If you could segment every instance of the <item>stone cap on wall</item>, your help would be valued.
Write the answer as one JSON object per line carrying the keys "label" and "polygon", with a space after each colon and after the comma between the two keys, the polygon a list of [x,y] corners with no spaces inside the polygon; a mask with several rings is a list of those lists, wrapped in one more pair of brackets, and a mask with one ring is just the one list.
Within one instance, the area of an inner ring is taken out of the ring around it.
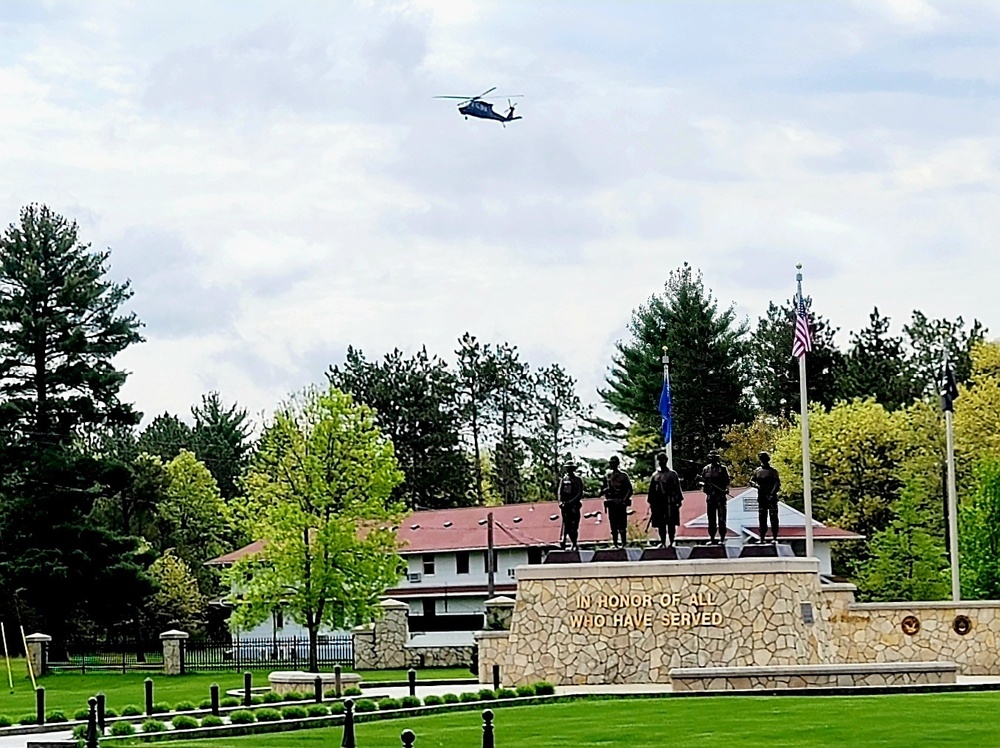
{"label": "stone cap on wall", "polygon": [[181,640],[188,639],[190,635],[186,632],[178,630],[169,630],[165,632],[163,632],[158,636],[162,640]]}
{"label": "stone cap on wall", "polygon": [[772,676],[794,676],[828,674],[844,675],[910,672],[928,673],[933,672],[957,672],[958,666],[952,662],[893,662],[891,663],[845,663],[802,665],[715,667],[683,668],[675,668],[668,671],[671,678],[757,677]]}
{"label": "stone cap on wall", "polygon": [[388,598],[379,602],[382,608],[386,610],[404,610],[409,611],[410,607],[407,603],[392,598]]}
{"label": "stone cap on wall", "polygon": [[485,601],[484,605],[488,608],[491,607],[510,607],[515,605],[516,601],[514,598],[506,596],[498,596]]}
{"label": "stone cap on wall", "polygon": [[35,633],[29,635],[25,637],[26,641],[30,643],[43,642],[50,642],[54,639],[50,636],[45,634],[39,633]]}
{"label": "stone cap on wall", "polygon": [[983,609],[1000,609],[1000,600],[976,601],[930,601],[908,602],[884,602],[854,603],[849,606],[851,610],[927,610],[931,609],[944,610]]}
{"label": "stone cap on wall", "polygon": [[481,631],[474,632],[473,637],[476,642],[482,639],[504,638],[505,639],[510,637],[510,630],[483,630]]}
{"label": "stone cap on wall", "polygon": [[786,573],[810,573],[818,575],[820,570],[819,560],[815,558],[787,557],[771,558],[733,559],[710,559],[675,561],[651,561],[537,565],[519,566],[517,570],[518,581],[553,579],[589,579],[594,578],[735,575],[775,574]]}

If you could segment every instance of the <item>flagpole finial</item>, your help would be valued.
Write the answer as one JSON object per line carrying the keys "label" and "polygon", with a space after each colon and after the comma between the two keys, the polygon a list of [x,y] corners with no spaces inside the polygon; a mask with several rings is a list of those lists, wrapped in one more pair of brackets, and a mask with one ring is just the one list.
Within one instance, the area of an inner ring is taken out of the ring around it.
{"label": "flagpole finial", "polygon": [[803,265],[799,262],[796,266],[797,272],[796,277],[797,283],[801,284],[803,277],[801,271]]}

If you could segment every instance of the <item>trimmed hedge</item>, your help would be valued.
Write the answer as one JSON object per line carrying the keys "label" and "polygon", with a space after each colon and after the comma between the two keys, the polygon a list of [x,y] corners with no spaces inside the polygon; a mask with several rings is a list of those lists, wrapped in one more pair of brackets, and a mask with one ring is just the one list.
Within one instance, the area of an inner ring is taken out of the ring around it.
{"label": "trimmed hedge", "polygon": [[189,715],[177,715],[170,721],[175,729],[180,730],[193,729],[199,727],[199,720]]}
{"label": "trimmed hedge", "polygon": [[290,691],[283,695],[282,699],[288,701],[305,700],[312,697],[301,692],[294,691]]}
{"label": "trimmed hedge", "polygon": [[258,722],[266,722],[277,721],[281,719],[281,714],[278,710],[270,708],[262,708],[255,711],[255,715]]}
{"label": "trimmed hedge", "polygon": [[347,697],[354,697],[362,695],[362,690],[356,686],[351,686],[344,689],[343,694]]}
{"label": "trimmed hedge", "polygon": [[37,724],[37,720],[36,716],[33,712],[32,714],[26,715],[21,716],[17,721],[19,725],[32,725]]}
{"label": "trimmed hedge", "polygon": [[443,696],[443,702],[446,704],[450,704],[459,703],[460,699],[456,694],[452,693],[448,693]]}
{"label": "trimmed hedge", "polygon": [[480,697],[478,693],[469,692],[465,692],[459,695],[459,701],[463,703],[470,703],[479,701]]}
{"label": "trimmed hedge", "polygon": [[123,707],[122,712],[121,711],[122,716],[141,716],[144,712],[139,706],[130,704]]}
{"label": "trimmed hedge", "polygon": [[400,703],[403,708],[411,708],[418,707],[422,705],[421,699],[415,696],[406,696],[400,699]]}
{"label": "trimmed hedge", "polygon": [[491,689],[482,689],[478,692],[478,696],[480,700],[491,700],[495,699],[495,692]]}
{"label": "trimmed hedge", "polygon": [[289,706],[280,710],[280,714],[281,718],[286,720],[295,719],[302,719],[308,716],[305,708],[300,706]]}
{"label": "trimmed hedge", "polygon": [[378,707],[379,711],[393,710],[398,709],[402,706],[398,699],[386,697],[378,701]]}
{"label": "trimmed hedge", "polygon": [[74,714],[74,720],[80,721],[81,720],[87,720],[89,717],[89,708],[78,709]]}
{"label": "trimmed hedge", "polygon": [[106,708],[105,711],[105,718],[114,718],[118,717],[118,713],[114,709]]}
{"label": "trimmed hedge", "polygon": [[555,693],[555,689],[554,685],[546,681],[540,681],[535,684],[535,694],[539,696],[552,695]]}
{"label": "trimmed hedge", "polygon": [[432,694],[424,697],[423,701],[423,705],[428,706],[434,706],[441,705],[444,701],[441,696]]}
{"label": "trimmed hedge", "polygon": [[378,709],[376,702],[370,699],[360,699],[355,704],[355,712],[361,713],[364,712],[372,712]]}
{"label": "trimmed hedge", "polygon": [[198,703],[198,709],[211,709],[212,704],[211,698],[205,699]]}
{"label": "trimmed hedge", "polygon": [[276,703],[285,700],[285,697],[273,691],[269,691],[263,694],[262,699],[263,703]]}
{"label": "trimmed hedge", "polygon": [[167,730],[166,725],[163,721],[152,719],[148,719],[142,723],[142,728],[143,732],[151,733],[156,732],[163,732]]}
{"label": "trimmed hedge", "polygon": [[46,716],[46,723],[61,723],[69,721],[68,719],[62,711],[53,711]]}
{"label": "trimmed hedge", "polygon": [[152,709],[152,714],[163,714],[170,713],[171,709],[170,705],[162,702],[158,702],[153,704]]}
{"label": "trimmed hedge", "polygon": [[258,695],[251,697],[251,705],[260,705],[265,703],[264,697]]}
{"label": "trimmed hedge", "polygon": [[174,707],[173,711],[179,712],[188,711],[192,711],[197,708],[193,702],[187,701],[182,701],[177,703]]}
{"label": "trimmed hedge", "polygon": [[253,711],[246,709],[233,711],[229,716],[230,722],[234,724],[249,724],[255,722],[256,718]]}
{"label": "trimmed hedge", "polygon": [[322,704],[313,704],[306,707],[306,712],[309,717],[320,717],[330,715],[330,709],[326,706]]}
{"label": "trimmed hedge", "polygon": [[241,702],[238,698],[229,696],[221,698],[220,703],[220,707],[229,708],[241,706]]}
{"label": "trimmed hedge", "polygon": [[496,691],[496,699],[509,699],[514,698],[518,695],[517,692],[512,689],[506,688],[501,688]]}
{"label": "trimmed hedge", "polygon": [[338,715],[343,714],[346,710],[344,703],[340,701],[336,701],[338,702],[333,702],[330,706],[330,713],[333,715]]}
{"label": "trimmed hedge", "polygon": [[5,715],[0,715],[0,727],[7,727],[13,725],[13,720],[9,716]]}
{"label": "trimmed hedge", "polygon": [[126,721],[113,722],[110,728],[110,732],[112,736],[117,736],[121,737],[133,735],[135,732],[135,726]]}
{"label": "trimmed hedge", "polygon": [[519,697],[527,697],[536,695],[536,690],[534,685],[524,685],[516,687],[516,695]]}
{"label": "trimmed hedge", "polygon": [[221,717],[209,714],[202,718],[201,723],[201,727],[210,727],[223,725],[225,723]]}

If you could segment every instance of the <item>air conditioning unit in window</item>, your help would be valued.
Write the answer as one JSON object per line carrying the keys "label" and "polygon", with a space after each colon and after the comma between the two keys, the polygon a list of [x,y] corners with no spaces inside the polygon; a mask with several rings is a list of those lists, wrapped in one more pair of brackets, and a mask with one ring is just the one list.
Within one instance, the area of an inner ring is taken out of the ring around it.
{"label": "air conditioning unit in window", "polygon": [[408,576],[408,581],[412,583],[417,583],[421,582],[422,577],[422,573],[409,573]]}

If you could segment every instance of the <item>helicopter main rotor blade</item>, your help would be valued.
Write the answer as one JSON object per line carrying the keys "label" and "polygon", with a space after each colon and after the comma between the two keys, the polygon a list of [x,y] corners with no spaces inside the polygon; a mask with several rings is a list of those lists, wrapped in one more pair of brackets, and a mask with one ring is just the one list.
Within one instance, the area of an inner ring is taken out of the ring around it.
{"label": "helicopter main rotor blade", "polygon": [[475,97],[472,98],[474,99],[479,99],[491,93],[496,90],[497,86],[495,86]]}
{"label": "helicopter main rotor blade", "polygon": [[454,99],[458,100],[471,101],[476,97],[458,96],[435,96],[432,98],[439,99]]}

